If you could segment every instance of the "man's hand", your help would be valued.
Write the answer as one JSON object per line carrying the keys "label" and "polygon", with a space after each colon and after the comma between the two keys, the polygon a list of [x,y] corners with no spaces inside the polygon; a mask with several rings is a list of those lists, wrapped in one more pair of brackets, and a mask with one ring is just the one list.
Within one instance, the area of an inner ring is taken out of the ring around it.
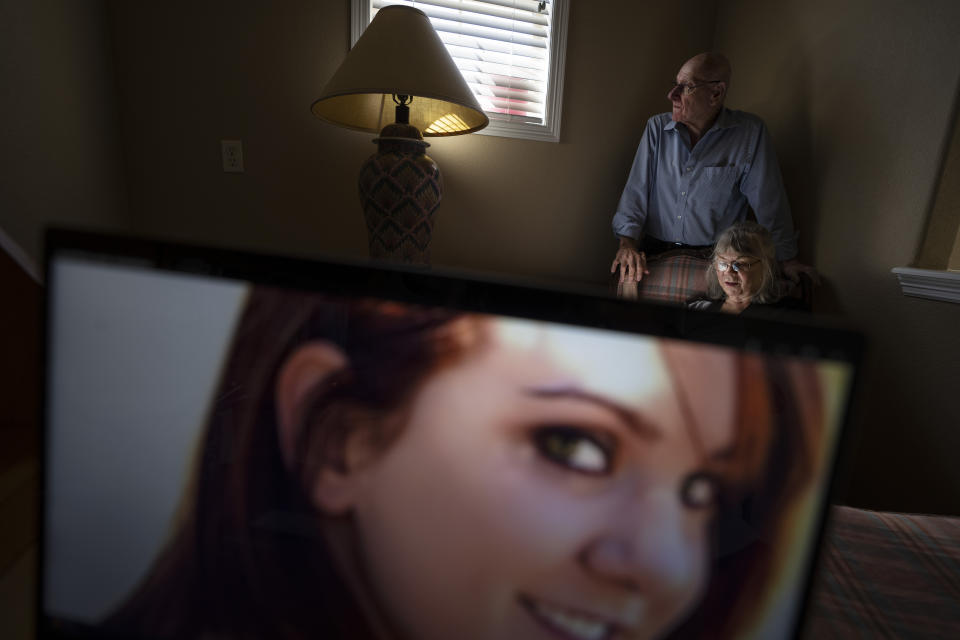
{"label": "man's hand", "polygon": [[780,262],[782,272],[787,278],[793,282],[799,282],[801,274],[806,274],[811,280],[814,285],[820,285],[820,278],[818,273],[814,267],[802,263],[795,259]]}
{"label": "man's hand", "polygon": [[611,273],[616,272],[618,265],[620,268],[620,276],[619,281],[621,284],[628,281],[637,282],[641,281],[644,275],[649,273],[646,264],[646,258],[644,252],[637,250],[635,240],[620,236],[620,245],[614,260],[611,266]]}

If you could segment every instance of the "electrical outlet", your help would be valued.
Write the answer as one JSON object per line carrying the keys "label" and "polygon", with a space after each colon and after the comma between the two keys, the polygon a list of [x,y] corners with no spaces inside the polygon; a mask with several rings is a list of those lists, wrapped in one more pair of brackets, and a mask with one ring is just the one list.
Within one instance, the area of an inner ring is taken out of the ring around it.
{"label": "electrical outlet", "polygon": [[240,140],[221,140],[223,171],[225,172],[244,173],[244,168],[243,161],[242,144]]}

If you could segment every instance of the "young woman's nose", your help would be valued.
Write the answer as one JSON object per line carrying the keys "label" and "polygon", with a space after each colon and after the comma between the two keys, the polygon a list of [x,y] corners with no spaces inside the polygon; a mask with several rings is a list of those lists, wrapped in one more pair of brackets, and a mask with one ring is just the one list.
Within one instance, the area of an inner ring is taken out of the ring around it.
{"label": "young woman's nose", "polygon": [[696,578],[697,565],[703,558],[703,550],[694,548],[694,544],[703,540],[691,540],[691,532],[685,529],[685,509],[680,500],[678,492],[669,488],[660,488],[637,497],[629,508],[618,511],[616,518],[584,549],[582,560],[586,569],[596,577],[650,593],[683,588]]}

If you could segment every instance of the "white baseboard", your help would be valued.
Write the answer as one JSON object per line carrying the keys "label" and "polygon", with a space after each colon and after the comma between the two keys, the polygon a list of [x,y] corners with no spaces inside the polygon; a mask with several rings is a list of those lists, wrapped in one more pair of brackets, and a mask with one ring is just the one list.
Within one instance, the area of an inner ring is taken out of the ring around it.
{"label": "white baseboard", "polygon": [[923,269],[908,267],[896,267],[891,270],[897,277],[901,286],[903,294],[906,295],[956,303],[960,303],[960,272],[939,270]]}

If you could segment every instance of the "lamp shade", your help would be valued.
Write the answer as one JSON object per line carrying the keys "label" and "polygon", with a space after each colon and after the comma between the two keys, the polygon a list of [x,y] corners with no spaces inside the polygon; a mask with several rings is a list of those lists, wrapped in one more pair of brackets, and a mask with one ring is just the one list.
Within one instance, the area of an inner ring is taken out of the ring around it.
{"label": "lamp shade", "polygon": [[423,11],[408,6],[391,5],[381,8],[310,109],[316,116],[331,123],[358,130],[377,133],[386,125],[395,122],[395,106],[393,95],[412,96],[408,121],[426,136],[445,136],[471,133],[484,127],[490,122]]}

